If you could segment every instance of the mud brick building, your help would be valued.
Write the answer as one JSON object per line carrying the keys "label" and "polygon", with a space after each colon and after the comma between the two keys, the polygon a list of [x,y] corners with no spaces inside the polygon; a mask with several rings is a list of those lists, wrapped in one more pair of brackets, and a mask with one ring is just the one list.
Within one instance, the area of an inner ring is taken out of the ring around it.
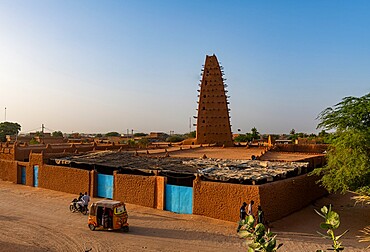
{"label": "mud brick building", "polygon": [[220,146],[233,146],[228,104],[225,87],[223,73],[216,56],[215,55],[209,56],[207,55],[202,75],[202,79],[200,85],[198,107],[196,135],[196,140],[197,144],[216,144]]}

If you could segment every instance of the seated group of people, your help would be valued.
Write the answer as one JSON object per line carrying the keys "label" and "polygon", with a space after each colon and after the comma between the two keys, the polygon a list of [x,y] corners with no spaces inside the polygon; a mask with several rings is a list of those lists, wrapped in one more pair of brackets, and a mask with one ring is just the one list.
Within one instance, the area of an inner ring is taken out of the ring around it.
{"label": "seated group of people", "polygon": [[106,207],[98,207],[97,212],[97,216],[98,224],[104,227],[105,228],[109,229],[113,228],[113,209]]}

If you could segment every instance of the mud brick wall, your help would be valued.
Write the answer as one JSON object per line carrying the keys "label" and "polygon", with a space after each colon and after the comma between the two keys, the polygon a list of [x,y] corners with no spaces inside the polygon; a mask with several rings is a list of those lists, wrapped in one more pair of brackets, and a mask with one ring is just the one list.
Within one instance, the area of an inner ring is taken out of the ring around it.
{"label": "mud brick wall", "polygon": [[90,171],[72,168],[58,166],[44,165],[39,168],[39,172],[38,176],[39,182],[39,187],[50,189],[52,190],[65,192],[75,194],[77,195],[81,192],[89,192],[90,186]]}
{"label": "mud brick wall", "polygon": [[117,200],[124,201],[125,203],[129,203],[143,206],[155,208],[157,203],[156,202],[156,176],[145,176],[122,174],[116,174],[114,180],[114,186],[115,190],[114,193],[114,199]]}
{"label": "mud brick wall", "polygon": [[315,176],[309,176],[306,174],[300,176],[257,186],[259,187],[259,195],[262,208],[265,214],[265,219],[268,221],[274,221],[286,216],[305,207],[315,200],[327,194],[327,191],[315,183],[319,178]]}
{"label": "mud brick wall", "polygon": [[165,187],[167,182],[167,178],[165,177],[160,176],[156,176],[156,185],[155,192],[156,190],[155,197],[155,207],[158,209],[164,210],[165,208]]}
{"label": "mud brick wall", "polygon": [[17,183],[18,180],[17,175],[17,162],[13,161],[4,160],[0,160],[0,179],[4,180],[5,181],[10,181],[14,183]]}
{"label": "mud brick wall", "polygon": [[328,146],[327,144],[276,144],[272,150],[274,151],[289,152],[293,152],[312,153],[322,153],[327,150]]}
{"label": "mud brick wall", "polygon": [[[243,202],[249,203],[252,199],[257,207],[259,203],[259,195],[258,186],[233,184],[216,182],[207,182],[196,179],[193,185],[193,214],[196,214],[229,221],[239,221],[239,211]],[[256,212],[257,208],[256,206],[252,211]]]}

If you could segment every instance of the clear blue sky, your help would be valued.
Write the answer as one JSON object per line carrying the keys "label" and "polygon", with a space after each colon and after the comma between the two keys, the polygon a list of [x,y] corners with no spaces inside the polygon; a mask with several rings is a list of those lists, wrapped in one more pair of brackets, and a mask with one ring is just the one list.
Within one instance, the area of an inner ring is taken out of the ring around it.
{"label": "clear blue sky", "polygon": [[43,122],[47,128],[67,132],[104,133],[110,131],[126,132],[126,129],[143,132],[158,131],[184,133],[189,131],[189,118],[196,114],[197,91],[201,68],[207,54],[216,54],[224,68],[229,88],[232,131],[248,132],[254,126],[262,133],[288,133],[293,128],[298,132],[316,132],[316,116],[324,109],[337,103],[345,96],[362,96],[370,91],[370,1],[340,1],[336,0],[302,1],[175,1],[139,1],[98,1],[0,0],[0,121],[4,120],[6,106],[7,120],[21,123],[23,132],[40,127]]}

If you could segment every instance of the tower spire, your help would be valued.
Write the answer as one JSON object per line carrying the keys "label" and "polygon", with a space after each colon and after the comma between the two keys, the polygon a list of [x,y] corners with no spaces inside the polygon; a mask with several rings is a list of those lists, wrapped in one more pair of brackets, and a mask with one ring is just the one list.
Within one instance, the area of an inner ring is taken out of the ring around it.
{"label": "tower spire", "polygon": [[216,56],[215,55],[209,56],[207,54],[202,75],[198,105],[197,127],[196,134],[197,144],[214,144],[228,146],[233,146],[229,113],[228,104],[223,75],[222,71]]}

